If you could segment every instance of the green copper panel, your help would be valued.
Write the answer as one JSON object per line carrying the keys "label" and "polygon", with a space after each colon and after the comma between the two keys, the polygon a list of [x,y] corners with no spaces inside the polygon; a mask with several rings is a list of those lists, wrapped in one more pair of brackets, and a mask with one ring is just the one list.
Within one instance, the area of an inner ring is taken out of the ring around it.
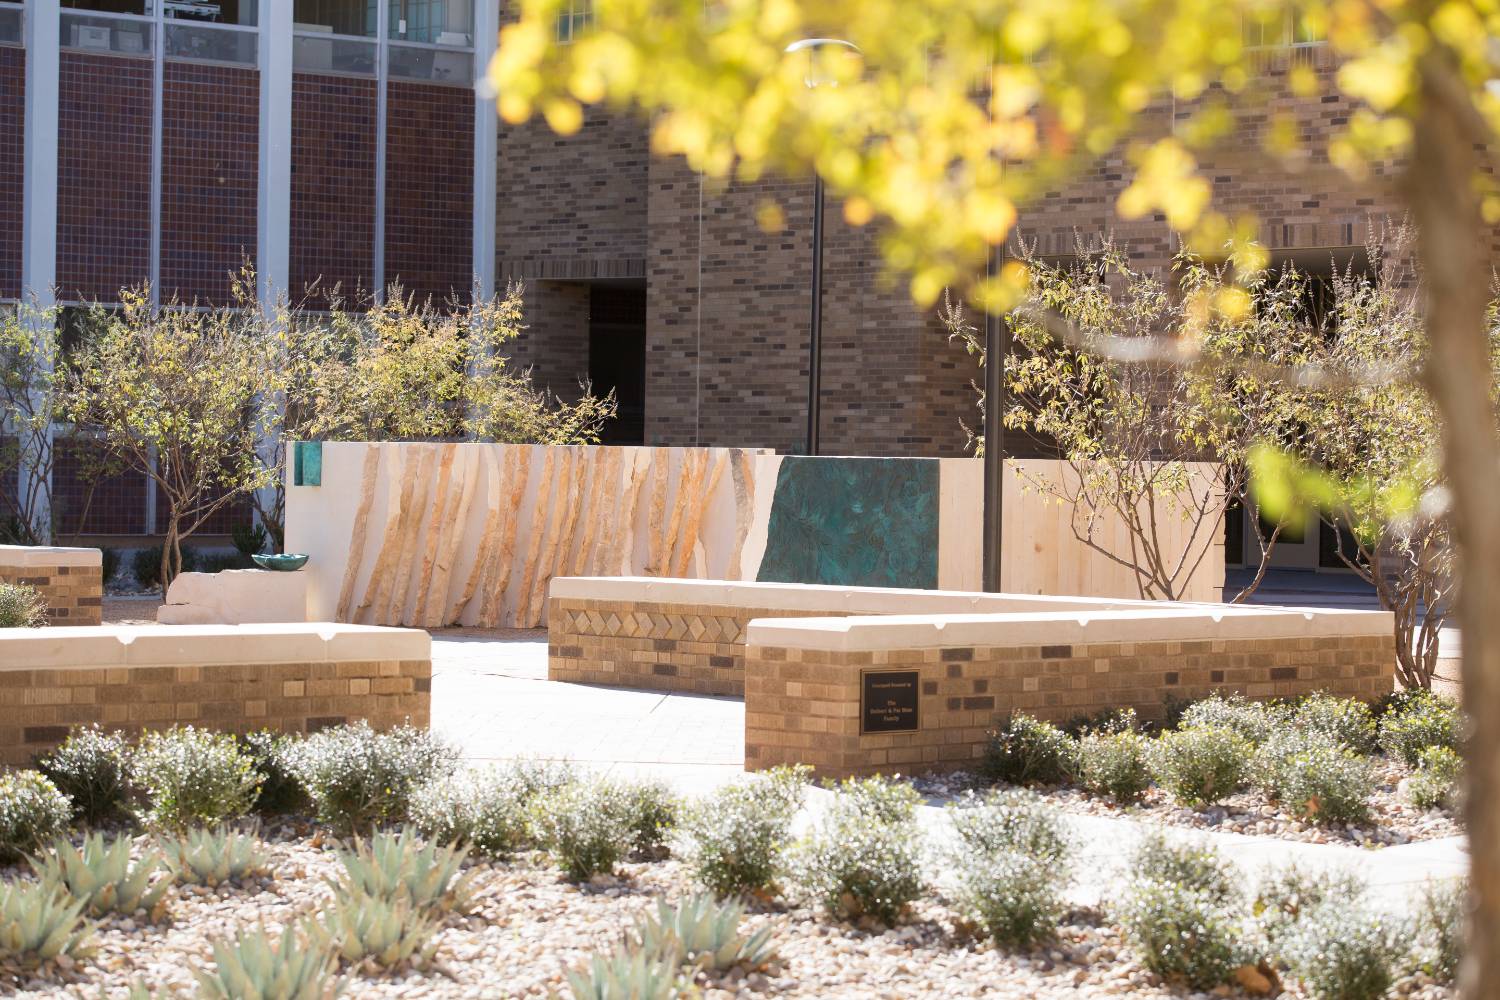
{"label": "green copper panel", "polygon": [[322,452],[322,442],[318,441],[294,442],[294,465],[293,486],[321,486]]}
{"label": "green copper panel", "polygon": [[767,547],[757,577],[759,581],[936,589],[938,585],[939,464],[936,460],[859,458],[785,457],[780,466],[769,518]]}

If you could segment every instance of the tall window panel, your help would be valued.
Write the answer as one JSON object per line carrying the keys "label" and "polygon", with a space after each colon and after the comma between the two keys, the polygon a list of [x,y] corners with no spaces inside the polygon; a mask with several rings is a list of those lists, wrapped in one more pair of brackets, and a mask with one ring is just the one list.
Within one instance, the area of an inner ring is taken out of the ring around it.
{"label": "tall window panel", "polygon": [[377,89],[376,80],[348,75],[297,72],[294,76],[292,103],[292,169],[290,279],[292,297],[310,296],[309,305],[316,307],[336,291],[350,304],[370,293],[374,285]]}
{"label": "tall window panel", "polygon": [[21,295],[24,180],[24,141],[26,52],[20,45],[21,10],[0,3],[0,299],[14,299]]}
{"label": "tall window panel", "polygon": [[439,301],[452,297],[467,302],[472,286],[472,235],[474,117],[472,92],[466,88],[392,81],[387,90],[385,222],[385,272],[387,283],[400,282],[406,294]]}

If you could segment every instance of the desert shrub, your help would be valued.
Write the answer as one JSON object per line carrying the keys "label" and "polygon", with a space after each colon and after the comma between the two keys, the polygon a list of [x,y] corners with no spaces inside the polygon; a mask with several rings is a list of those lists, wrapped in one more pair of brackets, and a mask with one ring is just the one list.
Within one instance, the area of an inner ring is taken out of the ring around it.
{"label": "desert shrub", "polygon": [[1292,712],[1291,721],[1298,729],[1322,735],[1360,755],[1369,755],[1377,750],[1377,729],[1373,715],[1368,705],[1357,699],[1337,697],[1320,691],[1302,700]]}
{"label": "desert shrub", "polygon": [[507,770],[491,769],[442,775],[420,787],[412,796],[410,812],[413,824],[425,836],[439,841],[464,843],[487,857],[503,859],[529,844],[527,808],[528,796]]}
{"label": "desert shrub", "polygon": [[118,576],[121,566],[121,555],[119,550],[104,546],[101,550],[101,583],[106,586]]}
{"label": "desert shrub", "polygon": [[1406,782],[1407,796],[1413,804],[1422,809],[1453,808],[1457,805],[1463,772],[1463,762],[1457,751],[1445,746],[1430,746],[1420,752],[1415,773]]}
{"label": "desert shrub", "polygon": [[435,936],[441,927],[435,918],[417,908],[408,900],[394,900],[371,895],[339,885],[333,897],[303,924],[309,940],[314,946],[334,954],[346,965],[371,965],[383,969],[402,967],[422,968],[428,965],[436,948]]}
{"label": "desert shrub", "polygon": [[212,941],[214,972],[194,971],[199,983],[199,996],[208,1000],[321,1000],[336,995],[335,956],[325,947],[309,941],[289,925],[275,941],[264,928],[244,932],[233,940],[216,939]]}
{"label": "desert shrub", "polygon": [[1133,708],[1123,708],[1111,707],[1088,713],[1077,714],[1064,721],[1059,728],[1067,735],[1076,739],[1092,733],[1108,733],[1139,729],[1136,712]]}
{"label": "desert shrub", "polygon": [[62,744],[38,760],[37,769],[71,800],[75,819],[89,825],[95,825],[124,815],[127,805],[130,750],[129,742],[119,732],[106,732],[96,725],[74,728]]}
{"label": "desert shrub", "polygon": [[990,732],[980,765],[980,773],[989,781],[1013,784],[1059,784],[1072,778],[1075,742],[1054,725],[1017,712],[1003,725]]}
{"label": "desert shrub", "polygon": [[921,838],[915,811],[921,797],[907,784],[878,777],[866,779],[849,779],[839,784],[836,796],[817,826],[797,849],[795,866],[800,884],[831,913],[848,919],[871,918],[888,925],[894,924],[923,889],[920,865]]}
{"label": "desert shrub", "polygon": [[87,901],[72,898],[58,884],[12,881],[0,882],[0,960],[26,968],[32,968],[61,959],[77,959],[89,956],[94,950],[92,939],[94,925],[82,916]]}
{"label": "desert shrub", "polygon": [[456,765],[457,752],[425,731],[405,726],[378,733],[362,722],[322,730],[286,748],[285,765],[306,791],[320,820],[345,833],[367,830],[379,823],[398,822],[408,819],[411,798],[416,789],[439,775],[451,772]]}
{"label": "desert shrub", "polygon": [[633,850],[649,857],[664,857],[668,852],[669,837],[679,818],[682,806],[680,798],[664,783],[657,781],[628,782],[623,789],[625,796]]}
{"label": "desert shrub", "polygon": [[1344,901],[1355,904],[1363,899],[1367,887],[1358,877],[1346,872],[1320,872],[1305,870],[1293,864],[1269,873],[1262,880],[1257,890],[1252,909],[1262,928],[1269,943],[1275,948],[1287,932],[1305,915],[1328,901]]}
{"label": "desert shrub", "polygon": [[164,859],[175,880],[181,883],[206,886],[212,888],[269,871],[270,857],[254,833],[233,830],[224,825],[212,828],[193,828],[180,835],[166,838],[162,841]]}
{"label": "desert shrub", "polygon": [[1296,817],[1315,823],[1363,823],[1369,820],[1369,799],[1377,784],[1371,762],[1319,731],[1290,729],[1280,732],[1265,743],[1256,757],[1257,780],[1269,797],[1280,802]]}
{"label": "desert shrub", "polygon": [[1148,761],[1155,780],[1180,802],[1194,806],[1215,804],[1243,787],[1254,750],[1253,744],[1234,729],[1225,726],[1199,725],[1165,733],[1152,742],[1149,748]]}
{"label": "desert shrub", "polygon": [[647,953],[673,959],[678,963],[713,973],[722,973],[731,969],[750,971],[766,967],[777,956],[771,941],[775,928],[767,924],[748,935],[740,933],[739,926],[745,912],[745,904],[738,900],[720,901],[710,893],[699,892],[673,905],[658,899],[656,912],[640,917],[626,940]]}
{"label": "desert shrub", "polygon": [[578,881],[586,880],[597,874],[610,874],[629,850],[633,839],[629,795],[619,784],[604,778],[581,779],[535,797],[530,806],[530,826],[536,842],[548,852],[569,878]]}
{"label": "desert shrub", "polygon": [[784,854],[793,818],[801,804],[805,785],[804,769],[776,769],[718,789],[685,809],[678,826],[677,851],[682,856],[695,881],[721,896],[762,893],[773,890],[784,871]]}
{"label": "desert shrub", "polygon": [[73,809],[70,801],[52,782],[36,771],[17,771],[0,774],[0,861],[13,862],[49,843],[67,829]]}
{"label": "desert shrub", "polygon": [[1052,937],[1067,908],[1063,893],[1067,879],[1044,860],[1011,851],[1001,851],[992,854],[967,856],[957,871],[957,884],[953,901],[956,911],[966,919],[982,928],[998,944],[1008,947],[1027,947]]}
{"label": "desert shrub", "polygon": [[472,884],[478,870],[461,871],[468,849],[422,841],[409,826],[398,832],[376,832],[368,842],[355,837],[352,849],[341,849],[338,853],[344,876],[334,884],[335,891],[348,895],[361,895],[393,902],[407,902],[418,911],[435,915],[467,911],[472,901]]}
{"label": "desert shrub", "polygon": [[1139,799],[1151,784],[1151,772],[1148,760],[1148,739],[1132,729],[1087,733],[1079,740],[1077,752],[1077,776],[1079,784],[1092,793],[1109,796],[1121,803],[1130,803]]}
{"label": "desert shrub", "polygon": [[948,807],[948,813],[960,843],[966,852],[976,856],[1012,852],[1039,859],[1060,866],[1069,854],[1071,845],[1058,812],[1038,795],[1021,790],[992,790],[979,798],[970,793]]}
{"label": "desert shrub", "polygon": [[1233,906],[1182,884],[1146,880],[1131,882],[1114,914],[1145,967],[1163,977],[1178,978],[1194,989],[1208,990],[1228,982],[1236,969],[1249,958],[1242,927]]}
{"label": "desert shrub", "polygon": [[259,794],[255,802],[255,811],[262,816],[277,816],[304,811],[311,805],[305,790],[287,765],[291,750],[298,737],[270,730],[260,730],[238,736],[241,750],[251,758],[255,770],[262,778]]}
{"label": "desert shrub", "polygon": [[39,590],[29,585],[0,582],[0,628],[39,628],[48,625],[48,607],[46,599]]}
{"label": "desert shrub", "polygon": [[673,956],[623,944],[606,953],[594,953],[583,967],[566,972],[566,976],[573,1000],[678,1000],[690,986],[690,979]]}
{"label": "desert shrub", "polygon": [[1132,881],[1167,883],[1180,886],[1208,897],[1218,903],[1237,902],[1239,893],[1236,870],[1214,848],[1200,841],[1169,839],[1158,832],[1144,837],[1131,853],[1128,870]]}
{"label": "desert shrub", "polygon": [[529,799],[541,793],[552,791],[576,780],[581,776],[579,770],[571,761],[532,757],[523,757],[506,763],[501,769],[508,782],[512,784],[523,799]]}
{"label": "desert shrub", "polygon": [[1418,765],[1422,751],[1435,746],[1458,750],[1461,736],[1461,718],[1458,707],[1452,700],[1425,692],[1405,699],[1381,718],[1379,729],[1379,743],[1382,750],[1413,768]]}
{"label": "desert shrub", "polygon": [[70,899],[83,901],[90,916],[101,916],[111,913],[132,914],[141,909],[154,917],[172,883],[171,877],[155,878],[159,872],[164,874],[161,854],[152,851],[133,864],[131,859],[132,837],[122,834],[106,842],[102,834],[95,832],[85,837],[81,848],[62,836],[57,838],[47,852],[29,861],[41,884],[63,887]]}
{"label": "desert shrub", "polygon": [[1409,929],[1391,916],[1345,900],[1331,900],[1309,910],[1284,933],[1280,945],[1281,955],[1308,995],[1316,1000],[1380,1000],[1395,980],[1399,962],[1405,953]]}
{"label": "desert shrub", "polygon": [[1250,743],[1259,744],[1269,736],[1278,723],[1278,710],[1263,703],[1249,700],[1238,694],[1226,697],[1216,694],[1185,707],[1179,722],[1178,729],[1214,728],[1231,730]]}
{"label": "desert shrub", "polygon": [[1465,949],[1467,912],[1469,905],[1469,888],[1465,880],[1450,880],[1444,882],[1432,883],[1425,887],[1416,914],[1416,946],[1422,969],[1442,984],[1453,984]]}
{"label": "desert shrub", "polygon": [[145,817],[151,825],[177,831],[191,826],[210,825],[244,815],[255,801],[261,780],[249,755],[243,753],[233,735],[214,733],[189,726],[144,734],[131,759],[131,779],[143,791],[146,799]]}
{"label": "desert shrub", "polygon": [[[131,558],[131,573],[139,589],[152,590],[161,588],[161,563],[162,551],[158,548],[145,548],[134,551]],[[189,545],[181,545],[181,572],[197,571],[200,561],[198,552]]]}

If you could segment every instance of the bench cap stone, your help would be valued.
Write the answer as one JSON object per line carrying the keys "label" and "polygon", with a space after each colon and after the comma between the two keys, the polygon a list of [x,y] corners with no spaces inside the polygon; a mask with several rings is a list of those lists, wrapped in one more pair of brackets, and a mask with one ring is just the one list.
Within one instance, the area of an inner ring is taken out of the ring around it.
{"label": "bench cap stone", "polygon": [[102,567],[102,552],[99,548],[38,546],[0,545],[0,566],[17,567],[52,567],[61,566]]}
{"label": "bench cap stone", "polygon": [[229,625],[115,625],[34,629],[0,629],[0,669],[88,668],[114,666],[207,666],[227,664],[348,662],[426,660],[431,658],[431,638],[424,630],[323,622],[313,623]]}

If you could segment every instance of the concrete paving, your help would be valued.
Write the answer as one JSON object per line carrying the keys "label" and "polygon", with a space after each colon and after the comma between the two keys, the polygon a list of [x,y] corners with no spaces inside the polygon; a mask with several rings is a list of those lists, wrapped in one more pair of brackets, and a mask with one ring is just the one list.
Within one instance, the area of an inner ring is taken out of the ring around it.
{"label": "concrete paving", "polygon": [[[525,757],[568,759],[600,772],[665,779],[685,794],[700,794],[742,775],[744,706],[740,699],[676,695],[546,682],[546,641],[544,631],[489,633],[452,630],[434,633],[433,730],[462,747],[465,757],[475,764]],[[1080,904],[1108,900],[1122,882],[1131,848],[1152,828],[1174,839],[1207,841],[1251,875],[1294,863],[1308,868],[1351,871],[1366,880],[1374,896],[1396,906],[1410,905],[1426,882],[1465,876],[1469,866],[1464,838],[1451,838],[1377,850],[1149,825],[1129,818],[1066,814],[1079,846],[1079,877],[1074,894]],[[941,804],[930,803],[919,811],[930,842],[938,846],[952,834]],[[831,793],[812,790],[801,826],[815,821]]]}

